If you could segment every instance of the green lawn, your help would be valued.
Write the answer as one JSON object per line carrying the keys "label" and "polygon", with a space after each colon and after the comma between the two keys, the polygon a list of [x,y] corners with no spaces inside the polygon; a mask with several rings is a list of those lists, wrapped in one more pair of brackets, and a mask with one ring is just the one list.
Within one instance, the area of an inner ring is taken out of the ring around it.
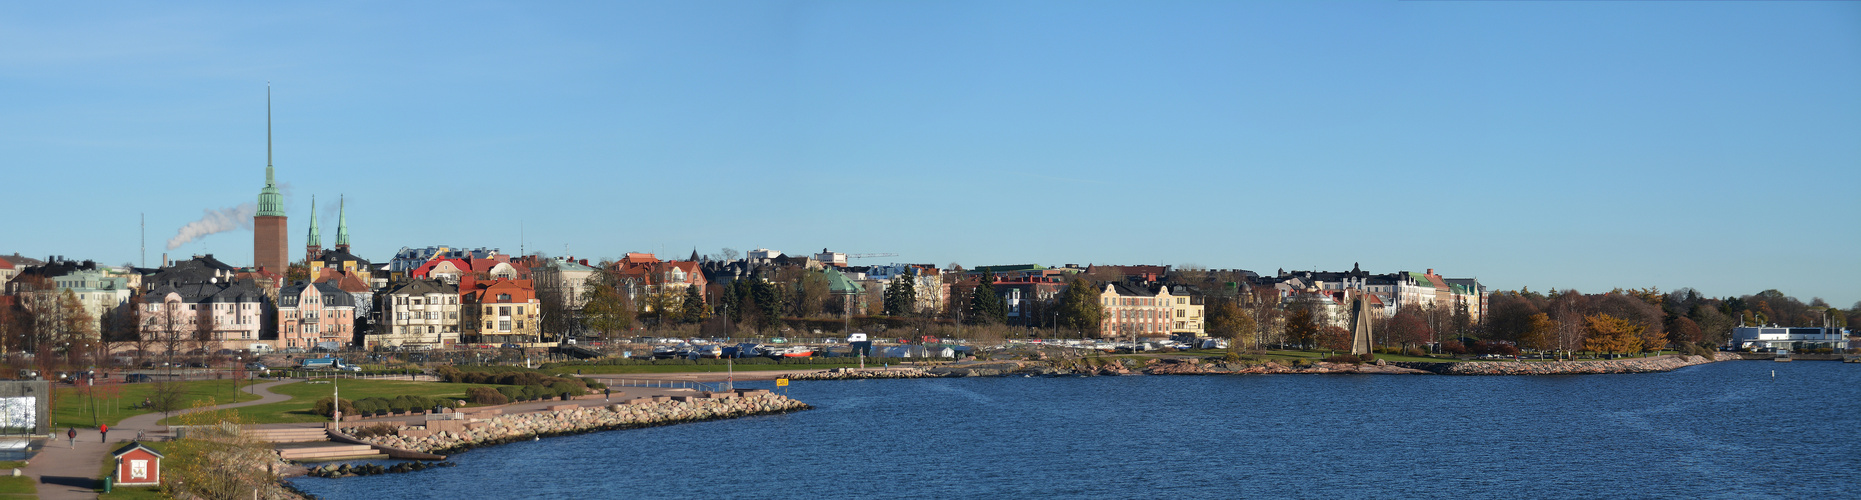
{"label": "green lawn", "polygon": [[489,384],[476,384],[382,380],[339,380],[336,384],[300,382],[285,384],[271,388],[272,392],[293,397],[289,401],[234,408],[248,424],[318,422],[327,421],[328,417],[311,413],[310,409],[316,400],[332,395],[332,389],[339,389],[343,399],[354,400],[370,397],[391,398],[402,395],[412,395],[464,399],[465,391],[474,387],[497,387]]}
{"label": "green lawn", "polygon": [[[0,499],[11,498],[36,498],[36,485],[29,476],[23,476],[15,477],[9,475],[0,477]],[[0,470],[9,470],[26,466],[24,461],[2,461],[0,465]]]}
{"label": "green lawn", "polygon": [[[129,500],[162,499],[169,498],[160,493],[161,487],[123,487],[114,489],[109,493],[102,493],[99,489],[99,500]],[[99,466],[99,471],[96,477],[100,488],[103,480],[114,472],[115,462],[114,457],[106,454]],[[148,442],[142,444],[165,454],[169,453],[166,442]]]}
{"label": "green lawn", "polygon": [[[123,419],[150,412],[136,407],[155,391],[155,383],[126,383],[99,386],[87,397],[84,388],[60,384],[56,386],[51,425],[55,428],[74,426],[94,428],[99,424],[116,425]],[[234,382],[229,380],[179,381],[183,391],[178,408],[190,408],[195,402],[211,398],[218,404],[254,400],[258,397],[242,392],[235,393]]]}

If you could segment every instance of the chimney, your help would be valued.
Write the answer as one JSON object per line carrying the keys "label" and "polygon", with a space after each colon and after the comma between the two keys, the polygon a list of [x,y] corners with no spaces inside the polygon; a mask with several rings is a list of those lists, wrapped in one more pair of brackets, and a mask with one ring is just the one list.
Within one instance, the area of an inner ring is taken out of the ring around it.
{"label": "chimney", "polygon": [[1431,276],[1435,274],[1433,269],[1432,268],[1428,268],[1426,274]]}
{"label": "chimney", "polygon": [[165,251],[162,255],[161,263],[161,267],[165,268],[170,266],[169,265],[168,255]]}

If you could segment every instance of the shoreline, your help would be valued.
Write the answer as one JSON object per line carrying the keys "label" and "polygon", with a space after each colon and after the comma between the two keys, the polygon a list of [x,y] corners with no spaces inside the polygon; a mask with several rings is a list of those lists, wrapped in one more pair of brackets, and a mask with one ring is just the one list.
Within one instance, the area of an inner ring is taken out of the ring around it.
{"label": "shoreline", "polygon": [[1632,359],[1532,362],[1506,361],[1433,362],[1376,362],[1363,364],[1318,362],[1293,365],[1270,361],[1264,363],[1215,361],[1209,362],[1194,358],[1154,358],[1141,361],[1129,358],[1086,358],[1071,360],[981,362],[925,368],[858,369],[840,368],[792,375],[792,379],[813,381],[903,378],[1109,376],[1142,375],[1237,375],[1284,374],[1467,375],[1564,375],[1649,373],[1670,371],[1688,366],[1742,359],[1733,353],[1716,353],[1712,359],[1688,355],[1667,355]]}

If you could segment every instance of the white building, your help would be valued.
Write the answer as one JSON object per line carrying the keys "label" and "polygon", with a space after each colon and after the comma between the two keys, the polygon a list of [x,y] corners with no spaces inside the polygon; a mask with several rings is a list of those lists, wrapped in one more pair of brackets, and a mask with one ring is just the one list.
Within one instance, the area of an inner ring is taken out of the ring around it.
{"label": "white building", "polygon": [[1772,349],[1782,352],[1797,351],[1820,348],[1846,349],[1848,345],[1845,329],[1837,328],[1803,327],[1785,327],[1769,326],[1757,327],[1739,326],[1732,331],[1732,345],[1741,348]]}

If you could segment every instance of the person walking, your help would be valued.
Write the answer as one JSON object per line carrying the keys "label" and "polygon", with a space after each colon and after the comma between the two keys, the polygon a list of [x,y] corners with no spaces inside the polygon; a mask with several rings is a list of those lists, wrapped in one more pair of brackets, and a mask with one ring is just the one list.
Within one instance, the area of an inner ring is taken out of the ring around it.
{"label": "person walking", "polygon": [[107,433],[109,429],[108,424],[100,425],[100,433],[102,438],[100,442],[107,443]]}
{"label": "person walking", "polygon": [[604,388],[604,401],[610,400],[611,396],[611,388]]}
{"label": "person walking", "polygon": [[77,434],[74,427],[70,427],[72,428],[68,428],[67,435],[69,442],[70,448],[75,448],[75,438]]}

